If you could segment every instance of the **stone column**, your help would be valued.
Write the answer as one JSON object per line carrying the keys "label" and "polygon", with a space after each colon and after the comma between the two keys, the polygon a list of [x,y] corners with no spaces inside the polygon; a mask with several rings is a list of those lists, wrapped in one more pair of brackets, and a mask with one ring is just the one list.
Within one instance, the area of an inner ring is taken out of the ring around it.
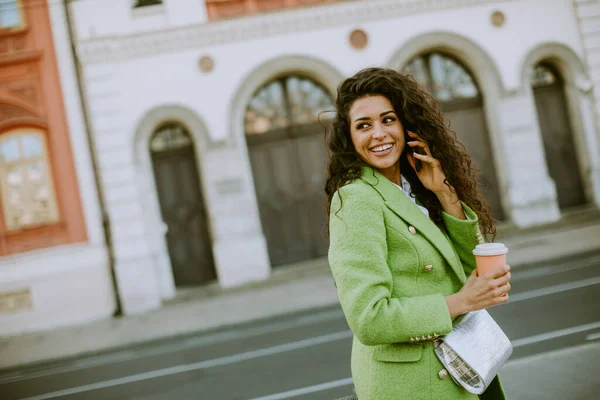
{"label": "stone column", "polygon": [[237,143],[223,148],[209,149],[205,154],[206,160],[204,164],[208,206],[211,222],[213,242],[213,251],[219,282],[222,287],[231,287],[250,282],[268,279],[271,270],[265,237],[262,232],[259,213],[247,150],[243,145]]}
{"label": "stone column", "polygon": [[508,94],[498,102],[499,108],[499,121],[504,139],[504,148],[506,164],[505,168],[507,179],[507,194],[506,198],[508,209],[514,223],[520,227],[524,227],[557,221],[560,217],[555,184],[549,175],[545,159],[543,143],[540,130],[534,100],[530,90],[525,93],[515,91]]}
{"label": "stone column", "polygon": [[587,184],[585,188],[587,197],[600,209],[600,136],[596,129],[594,115],[594,99],[592,95],[592,83],[581,85],[573,90],[579,92],[575,98],[579,101],[579,107],[581,119],[575,122],[581,124],[581,130],[584,136],[584,142],[587,146],[583,149],[587,154],[587,159],[583,169],[583,179]]}
{"label": "stone column", "polygon": [[581,99],[581,106],[582,122],[587,141],[590,145],[590,163],[586,178],[591,184],[592,197],[596,206],[600,207],[600,88],[598,84],[600,80],[600,54],[597,50],[600,31],[600,0],[575,0],[574,2],[579,24],[578,25],[581,37],[589,81],[581,82],[576,82],[578,89],[583,92]]}

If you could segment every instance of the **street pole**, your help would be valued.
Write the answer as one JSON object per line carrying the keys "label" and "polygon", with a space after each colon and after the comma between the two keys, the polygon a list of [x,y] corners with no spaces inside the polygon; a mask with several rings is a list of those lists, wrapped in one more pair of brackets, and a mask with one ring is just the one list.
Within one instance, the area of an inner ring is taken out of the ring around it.
{"label": "street pole", "polygon": [[74,63],[81,108],[89,150],[95,185],[97,190],[99,207],[101,214],[105,245],[106,246],[115,302],[115,309],[112,316],[118,316],[122,315],[122,304],[115,268],[115,259],[110,220],[107,210],[105,197],[102,185],[101,174],[98,164],[95,142],[92,133],[92,126],[89,114],[87,100],[81,67],[75,43],[75,36],[73,20],[70,7],[71,0],[62,0],[68,31],[69,40]]}

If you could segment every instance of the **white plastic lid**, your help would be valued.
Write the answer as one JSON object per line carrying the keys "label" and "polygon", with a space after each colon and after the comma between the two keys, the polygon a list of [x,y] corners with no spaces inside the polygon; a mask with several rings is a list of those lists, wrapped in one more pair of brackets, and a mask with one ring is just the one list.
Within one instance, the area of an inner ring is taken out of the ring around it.
{"label": "white plastic lid", "polygon": [[492,256],[497,255],[504,254],[508,253],[508,248],[502,243],[486,243],[484,244],[478,244],[473,251],[473,254],[477,256]]}

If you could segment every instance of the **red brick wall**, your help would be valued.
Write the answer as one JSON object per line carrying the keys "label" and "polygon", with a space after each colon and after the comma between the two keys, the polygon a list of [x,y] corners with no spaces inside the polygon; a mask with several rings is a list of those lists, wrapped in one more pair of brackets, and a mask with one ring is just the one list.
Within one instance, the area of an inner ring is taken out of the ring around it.
{"label": "red brick wall", "polygon": [[8,231],[5,226],[3,211],[0,204],[0,256],[42,248],[87,240],[86,231],[69,134],[52,34],[50,19],[46,0],[21,0],[21,4],[25,23],[22,27],[10,29],[0,29],[0,135],[18,127],[36,126],[46,135],[48,146],[48,153],[60,217],[58,222],[49,225],[24,228],[20,230]]}

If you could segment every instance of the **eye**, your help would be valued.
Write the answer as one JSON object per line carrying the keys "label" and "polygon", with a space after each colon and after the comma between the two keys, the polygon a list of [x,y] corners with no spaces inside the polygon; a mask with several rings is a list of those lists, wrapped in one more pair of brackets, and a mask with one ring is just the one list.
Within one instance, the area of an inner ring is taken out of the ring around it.
{"label": "eye", "polygon": [[361,123],[356,126],[357,131],[358,130],[362,130],[368,128],[370,125],[367,123]]}
{"label": "eye", "polygon": [[386,124],[388,124],[393,122],[397,120],[393,117],[386,117],[383,119],[383,123]]}

